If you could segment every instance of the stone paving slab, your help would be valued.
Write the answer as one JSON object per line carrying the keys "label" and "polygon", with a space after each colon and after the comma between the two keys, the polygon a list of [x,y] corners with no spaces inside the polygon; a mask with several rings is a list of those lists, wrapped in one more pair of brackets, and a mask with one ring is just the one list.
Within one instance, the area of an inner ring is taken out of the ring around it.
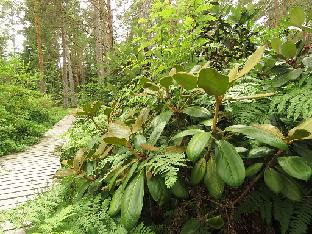
{"label": "stone paving slab", "polygon": [[46,190],[53,183],[53,177],[60,166],[59,158],[54,155],[55,148],[61,145],[65,142],[61,137],[71,126],[75,118],[71,115],[64,118],[45,134],[44,138],[37,144],[29,148],[24,152],[19,153],[6,156],[0,158],[0,211],[13,208],[22,203],[36,196]]}

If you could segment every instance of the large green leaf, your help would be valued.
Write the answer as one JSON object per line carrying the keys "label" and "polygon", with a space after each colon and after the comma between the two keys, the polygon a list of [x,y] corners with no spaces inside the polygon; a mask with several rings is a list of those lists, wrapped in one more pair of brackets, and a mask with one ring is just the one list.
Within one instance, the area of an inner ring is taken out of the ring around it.
{"label": "large green leaf", "polygon": [[281,166],[286,173],[295,178],[307,181],[311,176],[312,171],[310,166],[306,163],[304,158],[296,156],[293,156],[289,157],[279,157],[278,160],[279,165]]}
{"label": "large green leaf", "polygon": [[212,115],[211,114],[206,108],[198,106],[190,106],[192,107],[188,107],[182,110],[182,112],[190,116],[200,118],[208,118]]}
{"label": "large green leaf", "polygon": [[141,129],[142,129],[142,125],[147,121],[150,110],[147,108],[143,108],[140,112],[140,113],[135,122],[132,126],[132,132],[135,133]]}
{"label": "large green leaf", "polygon": [[216,158],[217,171],[219,175],[225,183],[231,186],[236,187],[240,186],[244,181],[245,177],[245,169],[243,161],[240,156],[236,151],[234,146],[228,142],[223,140],[222,140],[217,143]]}
{"label": "large green leaf", "polygon": [[189,196],[188,191],[187,191],[185,186],[183,182],[179,179],[178,179],[171,188],[171,192],[177,197],[183,199],[187,199]]}
{"label": "large green leaf", "polygon": [[147,185],[150,193],[154,200],[161,206],[166,202],[169,197],[169,193],[167,188],[163,180],[158,176],[152,176],[152,177],[147,179]]}
{"label": "large green leaf", "polygon": [[242,70],[241,69],[237,75],[237,78],[241,77],[245,75],[251,71],[260,61],[264,53],[265,49],[265,47],[263,46],[261,46],[248,58]]}
{"label": "large green leaf", "polygon": [[207,132],[201,132],[203,133],[198,133],[194,135],[190,141],[187,146],[186,152],[188,159],[189,159],[194,162],[198,160],[199,159],[202,152],[207,145],[211,137],[211,133]]}
{"label": "large green leaf", "polygon": [[198,86],[199,88],[203,88],[207,94],[212,95],[219,96],[225,94],[229,88],[229,77],[221,74],[219,73],[214,69],[210,68],[205,68],[207,69],[202,69],[199,74],[198,82]]}
{"label": "large green leaf", "polygon": [[153,146],[154,145],[156,144],[159,138],[165,127],[169,121],[172,115],[172,112],[170,111],[166,111],[157,116],[152,122],[152,127],[154,128],[148,140],[148,143]]}
{"label": "large green leaf", "polygon": [[302,198],[302,194],[300,188],[297,183],[290,178],[286,177],[288,176],[283,176],[283,182],[284,184],[283,188],[281,192],[284,196],[293,201],[300,201]]}
{"label": "large green leaf", "polygon": [[159,82],[161,86],[165,87],[166,88],[170,88],[168,87],[172,84],[173,80],[173,77],[171,76],[168,76],[161,78]]}
{"label": "large green leaf", "polygon": [[291,24],[295,26],[299,26],[298,27],[302,26],[305,21],[305,13],[303,9],[304,8],[298,7],[294,7],[289,13],[289,19]]}
{"label": "large green leaf", "polygon": [[207,188],[209,193],[212,197],[216,199],[220,199],[224,190],[224,182],[218,174],[215,161],[212,157],[208,160],[206,168],[206,173],[204,177],[204,182]]}
{"label": "large green leaf", "polygon": [[256,127],[241,125],[234,125],[224,129],[227,131],[244,134],[245,135],[250,138],[253,138],[262,143],[278,148],[283,150],[287,150],[288,149],[288,145],[280,138],[279,137],[268,130],[266,130]]}
{"label": "large green leaf", "polygon": [[197,80],[198,80],[197,76],[194,75],[189,73],[183,72],[179,72],[173,75],[173,79],[177,81],[176,82],[184,88],[188,90],[189,90],[193,89],[197,87]]}
{"label": "large green leaf", "polygon": [[281,45],[281,54],[287,58],[289,59],[295,57],[296,55],[297,50],[296,47],[295,43],[294,43],[290,41],[287,41]]}
{"label": "large green leaf", "polygon": [[191,177],[190,180],[193,185],[199,184],[204,177],[206,170],[206,161],[204,157],[197,162],[195,164],[192,169],[191,173]]}
{"label": "large green leaf", "polygon": [[284,185],[284,181],[282,175],[274,169],[273,168],[269,168],[264,171],[264,179],[265,183],[272,191],[276,193],[280,193],[283,189]]}
{"label": "large green leaf", "polygon": [[126,188],[122,199],[121,210],[121,223],[127,230],[131,230],[135,225],[139,219],[140,218],[143,205],[144,189],[144,177],[143,173],[141,173],[135,177],[129,184]]}
{"label": "large green leaf", "polygon": [[131,130],[128,126],[121,122],[113,122],[108,126],[108,130],[107,134],[104,135],[104,141],[109,144],[124,145],[126,145],[128,141],[131,134]]}
{"label": "large green leaf", "polygon": [[115,192],[110,203],[110,206],[108,212],[109,215],[112,216],[116,215],[120,210],[121,208],[121,204],[124,191],[124,189],[122,185],[115,191]]}

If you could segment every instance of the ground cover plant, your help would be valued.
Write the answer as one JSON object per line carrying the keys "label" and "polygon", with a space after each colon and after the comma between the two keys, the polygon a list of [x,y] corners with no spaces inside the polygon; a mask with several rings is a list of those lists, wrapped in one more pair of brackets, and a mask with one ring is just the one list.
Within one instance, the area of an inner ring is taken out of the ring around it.
{"label": "ground cover plant", "polygon": [[45,132],[64,116],[66,112],[64,109],[56,107],[51,98],[42,94],[35,90],[37,80],[36,75],[32,75],[27,73],[25,68],[18,59],[13,59],[9,62],[1,61],[0,64],[0,136],[0,156],[24,150],[26,146],[36,143]]}
{"label": "ground cover plant", "polygon": [[[126,15],[131,34],[126,39],[104,55],[106,60],[99,64],[97,50],[93,50],[98,70],[96,75],[90,64],[88,83],[76,86],[79,107],[76,112],[76,122],[66,136],[68,140],[60,150],[62,168],[55,175],[61,181],[51,191],[17,209],[2,214],[0,220],[11,220],[19,226],[24,226],[28,233],[232,233],[310,233],[312,218],[311,182],[312,168],[312,93],[311,13],[298,5],[289,7],[279,21],[274,21],[270,28],[256,23],[265,14],[261,5],[245,4],[232,5],[225,1],[155,1],[134,1]],[[68,99],[75,100],[75,94]]]}

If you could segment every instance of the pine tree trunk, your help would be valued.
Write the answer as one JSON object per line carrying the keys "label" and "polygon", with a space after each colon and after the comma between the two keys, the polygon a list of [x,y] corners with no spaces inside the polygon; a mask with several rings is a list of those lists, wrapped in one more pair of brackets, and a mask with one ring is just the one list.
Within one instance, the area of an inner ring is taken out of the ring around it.
{"label": "pine tree trunk", "polygon": [[36,35],[36,40],[38,57],[38,61],[40,78],[39,84],[40,90],[43,93],[47,92],[46,91],[46,85],[44,77],[44,66],[43,55],[41,37],[41,28],[40,9],[40,0],[36,0],[34,3],[34,19]]}
{"label": "pine tree trunk", "polygon": [[63,88],[63,101],[64,107],[68,107],[69,106],[68,93],[68,74],[66,58],[66,34],[64,29],[63,26],[61,30],[62,34],[62,56],[63,62],[62,60],[63,72],[62,76]]}

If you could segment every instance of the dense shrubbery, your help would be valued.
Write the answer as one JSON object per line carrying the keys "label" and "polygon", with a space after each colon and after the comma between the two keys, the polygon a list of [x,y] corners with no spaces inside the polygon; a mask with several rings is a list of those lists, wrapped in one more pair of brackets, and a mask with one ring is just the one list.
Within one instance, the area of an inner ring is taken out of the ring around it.
{"label": "dense shrubbery", "polygon": [[62,117],[66,113],[60,108],[54,107],[53,101],[47,96],[45,96],[34,90],[37,86],[37,80],[36,75],[33,75],[26,72],[26,68],[22,65],[20,61],[16,59],[11,60],[6,62],[2,61],[0,63],[0,137],[0,156],[6,154],[23,150],[28,145],[36,143],[43,133]]}
{"label": "dense shrubbery", "polygon": [[[134,29],[133,39],[119,46],[111,56],[109,66],[112,84],[120,83],[114,91],[108,87],[100,88],[106,96],[101,101],[84,104],[77,114],[78,120],[74,128],[68,133],[69,141],[63,148],[62,160],[63,168],[56,174],[72,182],[71,196],[78,199],[59,204],[58,212],[49,212],[49,218],[37,219],[33,226],[34,230],[43,230],[42,226],[59,233],[67,229],[69,224],[87,232],[84,227],[88,227],[93,219],[92,205],[86,207],[84,202],[93,204],[101,215],[94,221],[94,227],[98,227],[98,222],[120,224],[130,233],[135,233],[137,223],[141,221],[152,228],[139,233],[196,233],[269,233],[274,231],[284,233],[308,233],[312,215],[311,196],[311,156],[312,112],[310,98],[312,57],[309,45],[305,43],[297,29],[289,33],[285,29],[271,37],[269,30],[264,37],[254,38],[256,29],[251,18],[257,13],[251,8],[222,7],[206,4],[202,1],[194,1],[195,5],[188,5],[186,0],[178,16],[169,4],[156,1],[150,13],[150,18],[134,21],[139,25],[143,23],[151,28],[138,27]],[[304,31],[309,25],[309,20],[300,9],[290,13],[289,25],[294,25]],[[90,215],[90,222],[83,227],[75,217],[85,211]],[[89,95],[84,93],[85,100],[89,99],[97,87],[90,85]],[[227,34],[232,34],[235,45],[228,45]],[[54,227],[50,220],[67,220]],[[219,35],[219,45],[214,40],[214,36],[221,31],[223,35]],[[175,24],[174,30],[170,31],[171,24]],[[96,228],[95,233],[105,233]],[[75,210],[80,203],[82,209]],[[248,40],[242,40],[244,34]]]}

